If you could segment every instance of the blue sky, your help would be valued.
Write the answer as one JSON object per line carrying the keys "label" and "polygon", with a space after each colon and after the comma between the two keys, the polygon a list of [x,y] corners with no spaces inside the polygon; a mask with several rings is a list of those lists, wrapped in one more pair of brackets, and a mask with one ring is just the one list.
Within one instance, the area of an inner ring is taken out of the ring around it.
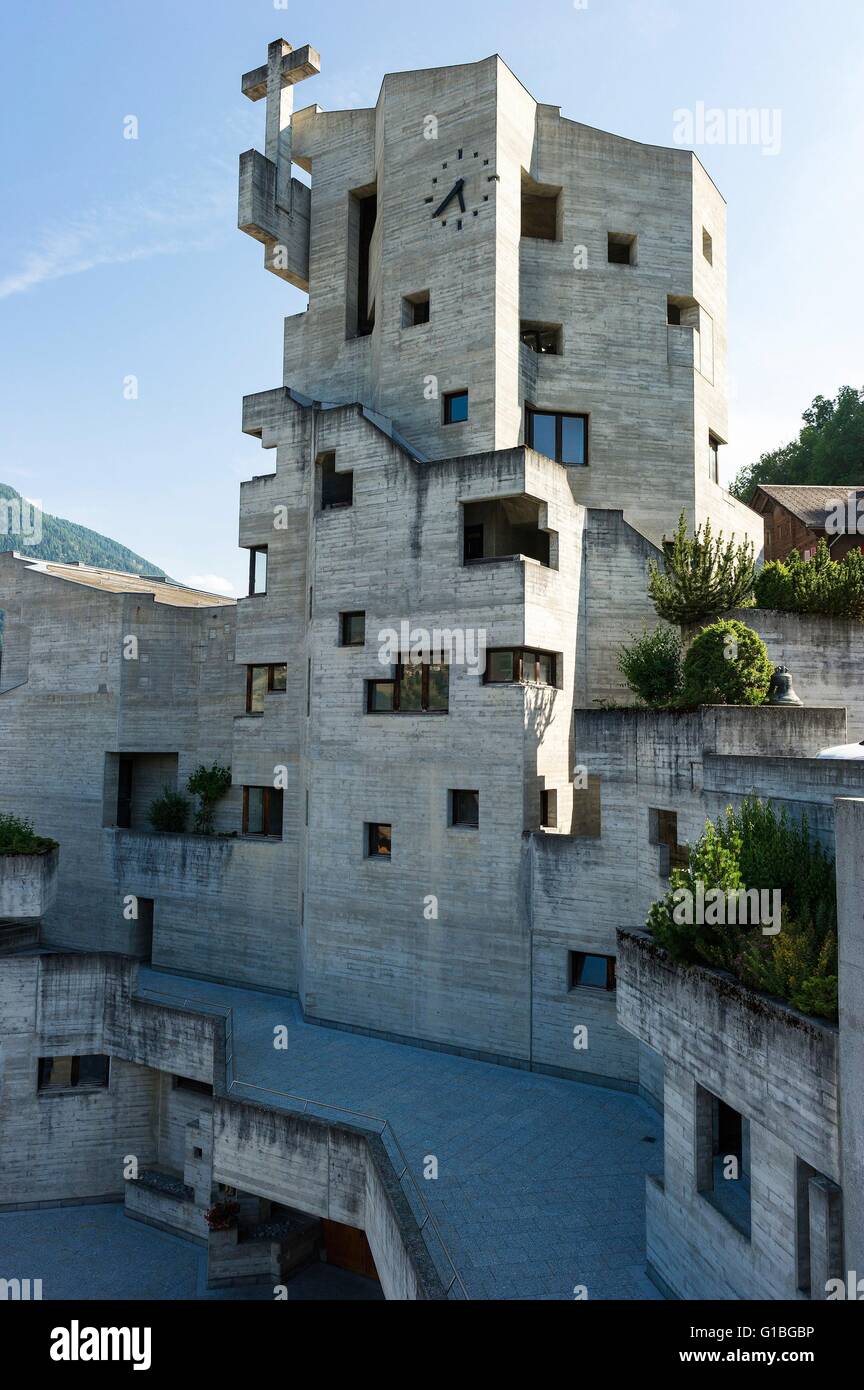
{"label": "blue sky", "polygon": [[[303,307],[303,296],[262,270],[260,247],[235,229],[237,156],[252,144],[263,149],[263,107],[240,96],[240,74],[264,61],[270,38],[313,43],[322,54],[322,75],[301,87],[297,102],[331,109],[374,104],[383,72],[475,60],[498,50],[533,94],[574,119],[650,143],[671,144],[678,109],[755,107],[782,113],[780,152],[770,157],[754,146],[712,144],[697,151],[729,202],[731,427],[726,474],[797,433],[801,412],[814,395],[864,383],[862,247],[864,126],[864,7],[856,0],[540,0],[437,0],[435,5],[336,0],[286,5],[274,0],[4,0],[0,22],[4,215],[0,231],[0,476],[46,509],[109,534],[180,579],[242,591],[245,567],[236,543],[238,482],[273,465],[239,429],[242,394],[280,385],[281,318]],[[139,119],[139,139],[122,138],[127,115]],[[124,399],[124,378],[138,377],[138,400]]]}

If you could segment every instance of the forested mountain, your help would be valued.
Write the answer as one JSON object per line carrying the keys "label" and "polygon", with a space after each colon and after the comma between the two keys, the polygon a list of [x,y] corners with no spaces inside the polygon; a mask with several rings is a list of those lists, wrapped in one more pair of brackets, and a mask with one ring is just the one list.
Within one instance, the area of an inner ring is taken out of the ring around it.
{"label": "forested mountain", "polygon": [[41,540],[37,543],[27,543],[28,524],[32,531],[32,513],[28,503],[23,504],[23,527],[19,522],[21,503],[20,494],[12,487],[0,483],[0,551],[16,550],[26,556],[38,559],[70,563],[78,561],[91,565],[141,575],[163,576],[164,571],[116,541],[79,524],[45,513],[41,517]]}

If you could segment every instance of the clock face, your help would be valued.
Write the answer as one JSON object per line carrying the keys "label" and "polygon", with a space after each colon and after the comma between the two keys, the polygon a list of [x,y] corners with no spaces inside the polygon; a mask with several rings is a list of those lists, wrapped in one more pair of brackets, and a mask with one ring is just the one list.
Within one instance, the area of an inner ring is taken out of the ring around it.
{"label": "clock face", "polygon": [[490,201],[490,185],[496,176],[489,172],[490,160],[474,149],[459,148],[454,157],[440,162],[431,176],[431,191],[425,198],[432,220],[442,227],[450,226],[459,231],[478,215],[483,205]]}

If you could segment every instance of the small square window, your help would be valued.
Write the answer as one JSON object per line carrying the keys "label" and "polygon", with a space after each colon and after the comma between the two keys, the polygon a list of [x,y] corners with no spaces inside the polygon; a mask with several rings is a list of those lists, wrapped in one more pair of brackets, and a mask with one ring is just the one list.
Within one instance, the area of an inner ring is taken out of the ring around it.
{"label": "small square window", "polygon": [[625,265],[636,265],[637,238],[635,235],[618,233],[608,233],[608,260],[610,264]]}
{"label": "small square window", "polygon": [[702,238],[703,256],[709,264],[713,265],[713,240],[707,229],[703,228],[702,233]]}
{"label": "small square window", "polygon": [[467,422],[469,416],[469,394],[467,390],[445,394],[444,399],[444,425]]}
{"label": "small square window", "polygon": [[365,646],[365,612],[357,611],[340,614],[340,644],[344,647]]}
{"label": "small square window", "polygon": [[367,833],[367,858],[390,858],[392,853],[392,825],[383,823],[367,823],[366,829]]}
{"label": "small square window", "polygon": [[452,790],[450,794],[450,826],[475,829],[479,828],[479,791],[473,790]]}
{"label": "small square window", "polygon": [[430,292],[426,290],[403,297],[402,304],[402,328],[421,326],[430,321]]}
{"label": "small square window", "polygon": [[612,992],[616,989],[615,957],[596,955],[579,952],[569,952],[569,990],[585,988]]}

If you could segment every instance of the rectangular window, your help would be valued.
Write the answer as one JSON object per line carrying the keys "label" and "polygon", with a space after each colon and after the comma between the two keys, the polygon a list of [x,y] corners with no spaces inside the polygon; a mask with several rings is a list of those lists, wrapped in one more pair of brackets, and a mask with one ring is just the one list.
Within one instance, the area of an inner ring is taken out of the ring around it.
{"label": "rectangular window", "polygon": [[191,1093],[209,1096],[213,1096],[213,1087],[210,1083],[196,1079],[177,1075],[173,1075],[173,1089],[186,1091]]}
{"label": "rectangular window", "polygon": [[450,795],[450,826],[475,829],[479,828],[479,791],[473,790],[451,790]]}
{"label": "rectangular window", "polygon": [[365,643],[365,611],[340,613],[340,644],[344,647],[363,647]]}
{"label": "rectangular window", "polygon": [[588,775],[584,786],[574,785],[573,804],[572,834],[575,838],[590,839],[602,839],[602,814],[601,793],[602,779],[595,775]]}
{"label": "rectangular window", "polygon": [[366,852],[368,858],[390,858],[392,853],[392,825],[383,823],[367,823],[366,830]]}
{"label": "rectangular window", "polygon": [[252,714],[259,714],[263,713],[267,693],[284,693],[287,688],[287,664],[270,664],[268,665],[248,665],[247,671],[246,712]]}
{"label": "rectangular window", "polygon": [[243,835],[282,838],[283,800],[283,791],[272,787],[246,786],[243,791],[242,831]]}
{"label": "rectangular window", "polygon": [[110,1060],[107,1055],[94,1054],[90,1055],[39,1058],[38,1073],[38,1090],[43,1091],[75,1089],[106,1089],[109,1083]]}
{"label": "rectangular window", "polygon": [[542,789],[541,794],[541,827],[549,829],[558,829],[557,799],[557,791],[553,789]]}
{"label": "rectangular window", "polygon": [[720,442],[714,435],[709,435],[708,467],[709,471],[709,476],[712,481],[719,484],[719,458]]}
{"label": "rectangular window", "polygon": [[703,228],[702,235],[703,256],[708,262],[713,265],[713,240],[707,229]]}
{"label": "rectangular window", "polygon": [[667,323],[671,326],[681,326],[681,305],[674,303],[670,298],[667,302]]}
{"label": "rectangular window", "polygon": [[425,663],[399,662],[396,667],[396,674],[392,679],[367,681],[367,713],[426,713],[433,712],[446,713],[449,709],[449,663]]}
{"label": "rectangular window", "polygon": [[430,292],[426,290],[413,294],[404,296],[402,302],[402,327],[406,328],[420,326],[430,321]]}
{"label": "rectangular window", "polygon": [[444,394],[444,425],[466,422],[469,417],[469,394],[467,390]]}
{"label": "rectangular window", "polygon": [[695,1129],[697,1190],[749,1241],[751,1233],[750,1166],[750,1122],[738,1111],[702,1087],[697,1085],[694,1111]]}
{"label": "rectangular window", "polygon": [[268,546],[250,547],[249,596],[267,594]]}
{"label": "rectangular window", "polygon": [[569,991],[584,988],[613,992],[616,988],[616,962],[615,957],[576,952],[569,952]]}
{"label": "rectangular window", "polygon": [[689,851],[687,846],[678,844],[678,824],[676,812],[649,808],[649,841],[660,848],[658,871],[662,877],[669,877],[673,869],[686,868],[689,861]]}
{"label": "rectangular window", "polygon": [[332,453],[320,456],[318,463],[320,470],[321,510],[331,510],[353,506],[353,471],[336,471],[336,453]]}
{"label": "rectangular window", "polygon": [[526,413],[526,443],[537,452],[541,453],[567,466],[585,466],[588,462],[588,416],[583,414],[570,415],[557,412],[544,412],[528,407]]}
{"label": "rectangular window", "polygon": [[502,649],[487,652],[486,668],[483,681],[488,684],[528,682],[556,686],[557,658],[554,653],[543,653],[521,649]]}
{"label": "rectangular window", "polygon": [[532,351],[540,355],[561,355],[562,328],[560,324],[534,324],[522,323],[520,327],[520,341]]}
{"label": "rectangular window", "polygon": [[521,238],[538,239],[555,241],[559,239],[560,187],[538,184],[523,171],[522,178],[521,201]]}
{"label": "rectangular window", "polygon": [[480,524],[465,525],[464,531],[463,552],[463,563],[467,564],[484,558],[484,526]]}
{"label": "rectangular window", "polygon": [[637,239],[635,235],[618,233],[608,233],[608,260],[610,264],[625,265],[636,265],[636,257]]}

